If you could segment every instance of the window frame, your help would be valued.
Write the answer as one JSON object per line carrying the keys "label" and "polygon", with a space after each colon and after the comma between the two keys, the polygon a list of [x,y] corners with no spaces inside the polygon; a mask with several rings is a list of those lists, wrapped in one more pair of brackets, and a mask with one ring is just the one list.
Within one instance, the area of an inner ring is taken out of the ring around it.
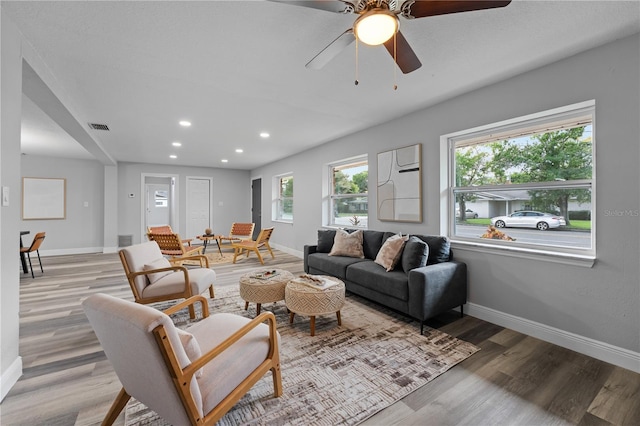
{"label": "window frame", "polygon": [[339,170],[366,165],[368,174],[369,168],[367,154],[336,161],[328,164],[326,169],[328,174],[327,179],[328,190],[327,191],[327,206],[326,210],[327,218],[325,222],[327,227],[344,227],[345,224],[336,223],[336,219],[334,206],[338,200],[362,198],[366,198],[367,202],[367,219],[365,224],[354,225],[353,223],[346,225],[351,228],[362,229],[367,229],[369,216],[369,199],[368,190],[366,193],[348,194],[335,194],[334,175],[335,170]]}
{"label": "window frame", "polygon": [[[440,161],[442,165],[440,176],[440,223],[441,233],[450,239],[454,247],[474,251],[480,251],[529,259],[533,258],[542,260],[592,267],[596,258],[596,123],[595,99],[574,104],[444,135],[440,136]],[[525,190],[532,189],[589,188],[591,192],[591,248],[580,248],[510,242],[497,240],[473,238],[455,235],[456,217],[456,200],[455,193],[464,192],[493,191],[506,190],[505,185],[488,185],[464,187],[455,187],[455,149],[460,146],[471,146],[481,143],[508,137],[514,137],[532,134],[532,129],[547,131],[557,130],[562,127],[552,128],[544,126],[553,123],[569,123],[577,118],[587,115],[591,116],[589,121],[592,131],[592,145],[591,160],[592,174],[590,179],[561,182],[533,182],[521,184],[510,184],[509,188]]]}
{"label": "window frame", "polygon": [[[273,177],[273,210],[272,219],[274,222],[293,223],[294,219],[294,211],[293,207],[294,205],[295,187],[294,188],[292,197],[283,196],[283,180],[294,180],[294,174],[290,172],[278,175]],[[283,216],[284,208],[284,201],[291,201],[291,219],[286,218]],[[293,184],[295,185],[295,180]]]}

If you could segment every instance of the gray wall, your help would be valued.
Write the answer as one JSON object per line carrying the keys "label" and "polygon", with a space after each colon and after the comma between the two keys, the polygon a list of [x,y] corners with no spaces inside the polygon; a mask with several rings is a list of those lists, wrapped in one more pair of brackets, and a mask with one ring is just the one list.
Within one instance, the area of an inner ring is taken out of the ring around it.
{"label": "gray wall", "polygon": [[[640,350],[640,296],[639,292],[640,226],[638,217],[606,217],[603,210],[638,210],[640,206],[638,189],[640,149],[638,144],[640,108],[639,36],[635,35],[456,98],[379,126],[343,138],[317,148],[255,170],[251,175],[263,178],[263,226],[275,225],[274,241],[301,253],[304,245],[316,241],[316,230],[322,226],[323,169],[326,163],[360,154],[369,154],[369,188],[375,188],[376,156],[379,152],[416,143],[423,143],[423,224],[379,222],[370,208],[369,229],[434,234],[440,233],[440,155],[439,139],[441,135],[592,99],[596,99],[596,125],[597,263],[591,268],[484,253],[480,250],[455,250],[455,257],[468,263],[470,302],[477,306],[599,342],[635,352],[635,358]],[[270,222],[272,176],[289,171],[294,173],[294,221],[293,225]],[[374,191],[369,196],[369,206],[377,205]]]}
{"label": "gray wall", "polygon": [[[119,207],[118,212],[118,234],[123,235],[133,235],[133,243],[139,243],[141,239],[142,222],[141,217],[141,174],[156,174],[179,175],[178,183],[179,223],[178,232],[185,233],[187,216],[185,199],[186,189],[186,180],[187,176],[209,177],[213,179],[213,218],[212,228],[215,233],[228,233],[233,222],[242,222],[251,221],[251,184],[248,171],[240,170],[212,168],[183,167],[164,165],[156,165],[132,163],[118,163],[118,187],[117,202]],[[135,194],[134,199],[127,196],[131,193]]]}
{"label": "gray wall", "polygon": [[[21,220],[20,229],[31,231],[30,235],[23,236],[25,246],[31,241],[36,232],[46,232],[46,237],[42,247],[41,254],[57,254],[102,251],[104,243],[104,181],[105,177],[104,166],[96,161],[43,157],[24,154],[21,158],[21,172],[23,177],[66,178],[66,219],[54,220]],[[85,201],[89,206],[84,206]]]}

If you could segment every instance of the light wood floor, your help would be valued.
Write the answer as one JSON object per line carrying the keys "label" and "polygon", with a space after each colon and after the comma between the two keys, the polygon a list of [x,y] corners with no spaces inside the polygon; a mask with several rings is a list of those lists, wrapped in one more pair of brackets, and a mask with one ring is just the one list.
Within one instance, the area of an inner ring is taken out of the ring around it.
{"label": "light wood floor", "polygon": [[[482,350],[425,386],[368,420],[365,425],[544,425],[567,424],[590,425],[640,425],[640,375],[469,316],[460,319],[457,313],[451,312],[434,319],[428,325],[480,346]],[[121,387],[101,349],[79,304],[91,293],[102,292],[131,300],[132,296],[116,254],[89,254],[43,258],[44,276],[36,269],[36,279],[27,274],[21,277],[20,324],[20,353],[23,363],[23,375],[0,405],[0,421],[1,425],[98,425]],[[218,276],[217,286],[237,284],[239,275],[260,266],[253,257],[238,264],[214,266]],[[277,251],[275,260],[267,259],[267,266],[286,269],[295,274],[303,273],[301,259]],[[419,324],[413,321],[418,332]],[[118,424],[123,425],[122,415]]]}

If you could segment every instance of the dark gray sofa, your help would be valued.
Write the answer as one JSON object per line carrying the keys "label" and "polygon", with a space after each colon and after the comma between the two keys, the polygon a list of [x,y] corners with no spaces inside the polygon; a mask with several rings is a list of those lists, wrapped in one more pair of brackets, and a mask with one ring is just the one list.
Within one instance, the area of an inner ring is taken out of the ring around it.
{"label": "dark gray sofa", "polygon": [[410,240],[406,243],[400,260],[395,269],[389,272],[374,261],[383,244],[393,233],[370,230],[363,230],[363,248],[364,258],[337,256],[329,256],[335,235],[335,230],[318,230],[318,244],[304,246],[304,267],[306,274],[331,275],[344,281],[347,291],[354,293],[417,319],[421,324],[421,335],[426,320],[439,314],[459,306],[462,314],[462,308],[467,299],[467,269],[465,263],[453,260],[448,238],[439,236],[412,235]]}

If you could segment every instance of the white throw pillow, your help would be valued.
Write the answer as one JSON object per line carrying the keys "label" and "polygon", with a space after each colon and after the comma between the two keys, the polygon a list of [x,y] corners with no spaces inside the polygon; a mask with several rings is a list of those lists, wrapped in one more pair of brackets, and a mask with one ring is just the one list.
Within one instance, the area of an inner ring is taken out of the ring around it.
{"label": "white throw pillow", "polygon": [[363,230],[358,230],[349,234],[348,232],[339,229],[336,232],[332,249],[328,255],[331,256],[340,256],[360,258],[364,258],[363,247]]}
{"label": "white throw pillow", "polygon": [[392,271],[401,257],[404,246],[409,238],[409,236],[394,235],[386,240],[379,251],[374,262],[385,268],[387,272]]}
{"label": "white throw pillow", "polygon": [[[179,337],[183,347],[190,361],[193,362],[202,356],[202,352],[200,347],[197,341],[194,336],[190,333],[184,330],[176,328]],[[195,376],[197,378],[201,377],[203,373],[203,368],[196,371]]]}
{"label": "white throw pillow", "polygon": [[[170,262],[165,258],[161,258],[154,261],[149,264],[145,264],[143,267],[143,271],[148,271],[156,269],[160,269],[172,266]],[[147,274],[147,277],[150,283],[152,284],[160,279],[165,276],[170,274],[175,271],[163,271],[161,272]]]}

